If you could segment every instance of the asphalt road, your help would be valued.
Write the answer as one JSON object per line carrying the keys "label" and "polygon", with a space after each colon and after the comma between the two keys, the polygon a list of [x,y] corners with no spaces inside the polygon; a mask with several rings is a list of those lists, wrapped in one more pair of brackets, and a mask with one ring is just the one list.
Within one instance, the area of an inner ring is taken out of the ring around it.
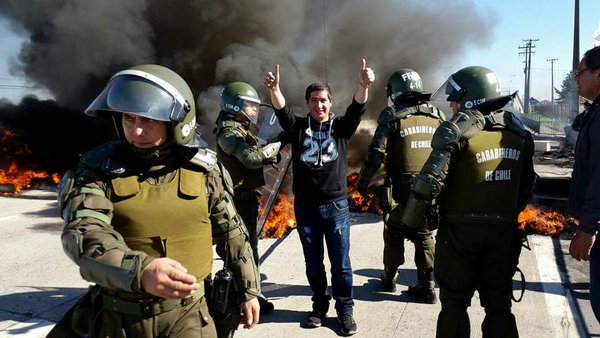
{"label": "asphalt road", "polygon": [[[61,221],[58,215],[54,192],[29,191],[17,197],[0,197],[0,314],[0,337],[43,337],[79,295],[84,292],[88,284],[80,278],[77,266],[68,259],[62,251],[60,241]],[[523,252],[520,266],[527,278],[527,290],[522,302],[512,305],[522,337],[600,337],[600,326],[593,316],[589,303],[589,267],[587,263],[574,261],[568,255],[568,241],[539,236],[529,236],[532,250]],[[401,267],[397,280],[399,290],[395,293],[379,292],[377,278],[381,270],[382,224],[377,216],[370,214],[352,214],[351,250],[356,301],[355,316],[359,326],[358,336],[383,337],[394,336],[433,337],[435,330],[435,322],[440,305],[419,304],[405,292],[416,276],[415,264],[410,262],[413,254],[412,244],[407,245],[407,264]],[[295,230],[287,238],[262,240],[259,245],[262,256],[263,291],[275,303],[276,311],[263,317],[260,325],[250,331],[242,330],[235,334],[239,337],[296,337],[310,335],[321,337],[338,336],[339,332],[331,310],[323,328],[309,330],[299,327],[310,308],[310,291],[306,280],[299,241]],[[480,337],[479,329],[483,314],[476,295],[470,310],[473,337]],[[514,288],[518,289],[519,285],[515,279]]]}

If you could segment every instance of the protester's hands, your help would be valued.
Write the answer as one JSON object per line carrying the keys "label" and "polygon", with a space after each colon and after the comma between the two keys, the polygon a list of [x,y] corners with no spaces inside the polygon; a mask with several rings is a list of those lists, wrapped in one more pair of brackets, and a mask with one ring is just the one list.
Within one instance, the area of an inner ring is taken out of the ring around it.
{"label": "protester's hands", "polygon": [[242,304],[242,310],[244,315],[241,321],[245,329],[250,329],[256,325],[259,321],[260,311],[260,306],[257,298],[252,298]]}
{"label": "protester's hands", "polygon": [[266,87],[273,91],[279,88],[280,73],[279,72],[279,64],[276,64],[273,72],[268,72],[265,76],[263,82]]}
{"label": "protester's hands", "polygon": [[571,242],[569,247],[569,251],[571,255],[575,260],[579,261],[581,260],[588,261],[590,255],[591,249],[595,241],[595,236],[582,231],[575,232],[575,234]]}
{"label": "protester's hands", "polygon": [[363,87],[367,87],[371,85],[375,80],[375,76],[373,70],[370,68],[366,67],[366,60],[362,58],[359,74],[359,84]]}
{"label": "protester's hands", "polygon": [[143,289],[150,294],[167,299],[179,299],[187,297],[193,294],[199,287],[196,278],[192,275],[187,273],[187,269],[180,263],[170,258],[165,257],[152,260],[142,271],[141,284]]}

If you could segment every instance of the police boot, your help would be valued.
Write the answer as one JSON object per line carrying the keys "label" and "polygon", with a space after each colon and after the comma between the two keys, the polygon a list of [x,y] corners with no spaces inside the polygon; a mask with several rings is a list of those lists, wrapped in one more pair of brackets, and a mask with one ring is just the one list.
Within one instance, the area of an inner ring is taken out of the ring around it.
{"label": "police boot", "polygon": [[433,276],[433,272],[428,272],[424,273],[418,270],[418,280],[417,284],[413,286],[409,286],[408,291],[411,295],[423,302],[431,304],[435,304],[437,302],[437,298],[434,287]]}
{"label": "police boot", "polygon": [[380,276],[382,290],[385,292],[396,292],[395,273],[390,273],[385,270],[384,270]]}

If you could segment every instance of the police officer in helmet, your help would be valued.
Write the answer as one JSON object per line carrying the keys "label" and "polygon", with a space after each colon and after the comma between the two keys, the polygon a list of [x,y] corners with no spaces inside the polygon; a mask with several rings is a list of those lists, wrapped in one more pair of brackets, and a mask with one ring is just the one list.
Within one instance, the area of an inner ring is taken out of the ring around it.
{"label": "police officer in helmet", "polygon": [[211,272],[213,240],[217,245],[217,252],[228,261],[245,313],[244,327],[250,328],[258,322],[259,306],[256,298],[260,293],[257,272],[248,239],[248,233],[232,202],[232,188],[228,173],[217,160],[215,153],[200,146],[204,143],[197,132],[194,98],[189,87],[181,77],[168,68],[156,65],[139,65],[115,74],[105,88],[85,111],[90,116],[105,114],[113,116],[121,136],[120,140],[106,143],[83,154],[78,169],[65,173],[59,188],[59,204],[65,224],[61,238],[66,255],[79,265],[82,278],[95,284],[64,317],[51,333],[49,337],[79,336],[102,337],[177,337],[216,336],[214,324],[208,311],[203,281]]}
{"label": "police officer in helmet", "polygon": [[535,177],[532,158],[534,149],[532,137],[515,115],[502,109],[511,99],[510,95],[502,96],[496,74],[485,67],[473,66],[464,68],[451,75],[435,95],[444,95],[455,113],[451,119],[442,123],[433,136],[431,153],[414,183],[402,220],[406,228],[420,228],[421,219],[432,199],[436,198],[440,206],[440,223],[436,241],[435,278],[440,287],[441,310],[437,324],[437,337],[470,337],[470,325],[467,311],[475,290],[479,292],[481,304],[486,313],[482,326],[483,337],[519,337],[514,315],[511,311],[512,277],[516,270],[524,233],[518,229],[517,218],[530,197]]}
{"label": "police officer in helmet", "polygon": [[415,263],[417,267],[417,284],[409,287],[409,293],[425,303],[435,303],[437,299],[434,289],[433,275],[435,244],[432,231],[437,225],[437,215],[433,205],[423,218],[424,225],[419,231],[401,230],[401,219],[414,177],[417,175],[431,151],[431,139],[436,129],[444,119],[442,112],[427,103],[432,94],[424,94],[422,80],[418,73],[411,69],[405,68],[397,71],[390,76],[387,85],[388,107],[383,110],[378,119],[378,125],[359,176],[358,185],[359,192],[366,196],[370,180],[381,165],[385,163],[386,178],[380,205],[384,210],[384,249],[383,256],[384,270],[381,276],[382,290],[392,292],[396,290],[395,278],[398,267],[404,263],[404,240],[409,238],[415,245]]}
{"label": "police officer in helmet", "polygon": [[[239,213],[247,227],[250,235],[250,242],[255,262],[259,264],[257,223],[259,204],[259,196],[256,189],[264,185],[263,166],[277,162],[281,141],[273,141],[263,146],[259,146],[258,138],[250,131],[250,126],[257,123],[259,107],[261,102],[257,92],[251,85],[243,82],[233,82],[224,86],[220,98],[221,110],[217,118],[215,131],[217,139],[217,156],[220,162],[227,168],[231,175],[234,188],[234,202]],[[262,313],[273,311],[273,304],[261,296],[259,300]],[[216,326],[219,332],[219,325]]]}

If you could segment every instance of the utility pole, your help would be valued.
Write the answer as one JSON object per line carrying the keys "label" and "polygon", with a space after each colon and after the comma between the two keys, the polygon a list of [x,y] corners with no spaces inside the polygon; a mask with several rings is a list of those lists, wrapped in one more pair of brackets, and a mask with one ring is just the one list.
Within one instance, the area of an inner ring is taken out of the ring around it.
{"label": "utility pole", "polygon": [[[579,60],[579,0],[575,0],[574,17],[574,24],[573,47],[573,60],[572,67],[573,75],[575,75],[578,68]],[[579,112],[579,97],[578,93],[573,95],[572,110],[572,117],[576,116]]]}
{"label": "utility pole", "polygon": [[[558,60],[557,58],[550,58],[552,59],[548,59],[545,61],[551,62],[551,101],[552,107],[554,104],[554,83],[553,78],[554,80],[553,73],[553,66],[554,62]],[[554,111],[554,108],[553,109]]]}
{"label": "utility pole", "polygon": [[524,114],[528,114],[530,111],[530,85],[531,63],[531,55],[533,54],[533,50],[536,46],[532,43],[540,39],[528,39],[522,41],[525,42],[525,46],[519,46],[518,49],[525,49],[525,52],[521,52],[518,54],[525,54],[525,67],[524,71],[525,75],[525,85],[524,110]]}

